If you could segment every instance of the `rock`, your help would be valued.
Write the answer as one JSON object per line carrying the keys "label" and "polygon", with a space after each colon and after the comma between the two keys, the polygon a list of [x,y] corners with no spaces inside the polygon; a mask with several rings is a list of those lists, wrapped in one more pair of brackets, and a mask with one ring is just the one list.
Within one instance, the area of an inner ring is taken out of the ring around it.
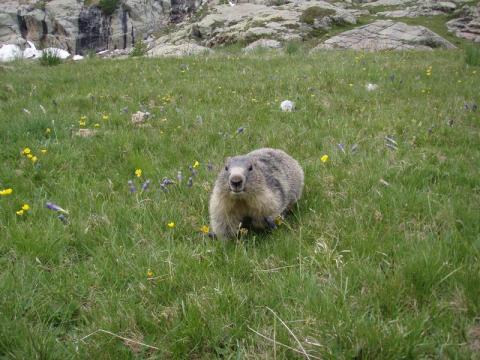
{"label": "rock", "polygon": [[42,51],[36,49],[35,45],[32,42],[28,41],[27,42],[29,46],[30,47],[25,48],[25,49],[23,52],[23,57],[27,59],[35,59],[41,57],[42,53]]}
{"label": "rock", "polygon": [[74,55],[72,58],[72,60],[77,61],[79,61],[84,59],[84,57],[80,55]]}
{"label": "rock", "polygon": [[255,41],[247,46],[243,49],[245,52],[249,52],[259,48],[274,49],[280,49],[282,46],[280,42],[276,40],[266,39],[260,39],[256,41]]}
{"label": "rock", "polygon": [[449,31],[454,33],[458,37],[470,40],[480,44],[480,2],[475,6],[464,6],[458,13],[459,17],[448,22],[447,23],[447,27]]}
{"label": "rock", "polygon": [[85,138],[89,137],[93,137],[98,132],[94,129],[84,128],[80,129],[79,129],[73,133],[76,136]]}
{"label": "rock", "polygon": [[17,45],[11,44],[6,44],[8,45],[3,45],[0,49],[0,60],[1,62],[5,62],[12,61],[17,59],[22,58],[22,52],[21,48]]}
{"label": "rock", "polygon": [[59,58],[63,60],[68,58],[69,56],[70,58],[70,53],[67,51],[57,48],[50,48],[52,47],[44,49],[40,52],[49,54],[50,56],[54,56]]}
{"label": "rock", "polygon": [[156,43],[176,44],[194,39],[203,46],[212,47],[224,44],[242,41],[252,42],[261,38],[268,38],[282,41],[301,40],[309,36],[313,29],[313,22],[309,24],[299,21],[303,14],[311,8],[317,8],[326,10],[338,24],[352,24],[356,22],[355,14],[365,12],[357,10],[347,10],[321,0],[313,0],[288,3],[279,6],[268,6],[264,4],[248,3],[238,3],[234,6],[224,5],[216,5],[211,7],[209,13],[199,21],[195,23],[187,30],[183,27],[164,37],[158,39]]}
{"label": "rock", "polygon": [[377,16],[392,17],[390,18],[407,17],[432,16],[447,14],[453,12],[457,7],[456,3],[444,1],[446,2],[424,1],[426,2],[421,2],[413,6],[409,6],[404,9],[380,12],[376,13]]}
{"label": "rock", "polygon": [[368,7],[387,6],[397,6],[405,4],[410,3],[413,1],[411,0],[376,0],[378,1],[368,2],[361,5],[364,7]]}
{"label": "rock", "polygon": [[311,51],[316,51],[324,49],[349,49],[373,51],[384,50],[411,50],[415,49],[422,50],[430,50],[433,48],[440,48],[453,49],[455,46],[435,33],[422,26],[412,26],[399,22],[394,22],[390,20],[379,20],[372,23],[339,34],[327,40]]}
{"label": "rock", "polygon": [[74,54],[84,54],[89,51],[124,49],[130,47],[137,41],[145,38],[168,25],[172,16],[179,19],[199,6],[201,0],[121,0],[119,7],[111,14],[105,14],[97,5],[85,6],[83,0],[57,0],[39,1],[34,4],[28,4],[29,0],[3,0],[0,9],[0,43],[15,43],[21,38],[34,42],[37,46],[62,48]]}
{"label": "rock", "polygon": [[151,57],[177,57],[194,55],[207,54],[211,53],[213,51],[206,47],[198,45],[194,43],[183,43],[185,44],[173,45],[159,45],[153,48],[147,52],[147,55]]}
{"label": "rock", "polygon": [[131,120],[132,124],[137,126],[146,122],[150,116],[150,113],[148,112],[143,112],[139,111],[133,114],[132,115]]}
{"label": "rock", "polygon": [[294,111],[295,107],[295,103],[289,100],[285,100],[281,102],[280,107],[283,112],[290,112]]}

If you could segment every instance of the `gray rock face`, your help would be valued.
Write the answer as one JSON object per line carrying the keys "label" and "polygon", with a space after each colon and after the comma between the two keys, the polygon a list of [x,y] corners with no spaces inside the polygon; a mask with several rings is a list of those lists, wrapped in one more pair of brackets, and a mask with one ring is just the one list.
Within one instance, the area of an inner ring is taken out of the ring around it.
{"label": "gray rock face", "polygon": [[366,7],[387,6],[395,6],[402,5],[414,2],[414,0],[379,0],[375,1],[362,1],[364,4],[361,6]]}
{"label": "gray rock face", "polygon": [[21,43],[22,39],[32,41],[38,46],[51,46],[63,48],[72,53],[84,53],[89,50],[124,49],[134,44],[137,40],[142,39],[163,28],[173,19],[182,19],[185,14],[193,10],[199,5],[201,0],[124,0],[116,11],[110,15],[104,14],[100,8],[96,6],[85,7],[82,0],[52,0],[42,3],[35,0],[2,0],[0,6],[0,43]]}
{"label": "gray rock face", "polygon": [[330,16],[336,24],[353,24],[357,21],[355,15],[363,12],[356,10],[348,10],[321,0],[312,0],[310,1],[297,1],[278,6],[268,6],[263,4],[249,3],[239,3],[235,6],[225,5],[216,5],[211,7],[209,13],[203,18],[189,27],[185,26],[172,33],[157,40],[157,44],[165,43],[176,44],[194,40],[204,46],[211,47],[227,43],[232,43],[240,41],[252,42],[260,38],[268,38],[283,41],[300,40],[313,30],[313,26],[299,21],[302,15],[309,7],[318,7],[324,9],[332,10],[335,14]]}
{"label": "gray rock face", "polygon": [[185,43],[177,45],[172,45],[162,44],[157,46],[148,51],[147,55],[151,57],[177,57],[195,55],[204,54],[208,54],[212,52],[212,50],[206,47],[201,46],[194,43]]}
{"label": "gray rock face", "polygon": [[404,9],[394,10],[390,11],[378,12],[376,15],[394,18],[405,17],[433,16],[451,13],[456,10],[457,6],[455,3],[446,1],[424,1],[412,6],[409,6]]}
{"label": "gray rock face", "polygon": [[312,50],[331,49],[349,49],[373,51],[384,50],[430,50],[433,48],[445,48],[450,49],[455,48],[455,46],[435,33],[422,26],[412,26],[399,22],[394,22],[390,20],[379,20],[367,25],[348,31],[342,33],[327,40],[322,44]]}
{"label": "gray rock face", "polygon": [[247,46],[243,49],[246,52],[250,52],[257,49],[261,48],[268,49],[280,49],[282,46],[280,42],[276,40],[266,39],[260,39],[256,41],[255,41]]}
{"label": "gray rock face", "polygon": [[480,44],[480,2],[475,6],[467,6],[463,7],[459,13],[460,17],[447,22],[447,26],[450,32],[454,32],[456,36],[470,40]]}

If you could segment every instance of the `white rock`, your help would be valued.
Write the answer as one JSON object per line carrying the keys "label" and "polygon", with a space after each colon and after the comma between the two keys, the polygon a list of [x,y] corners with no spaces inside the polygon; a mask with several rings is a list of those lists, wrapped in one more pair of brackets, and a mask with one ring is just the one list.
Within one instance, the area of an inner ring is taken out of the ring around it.
{"label": "white rock", "polygon": [[42,52],[36,49],[36,48],[33,42],[29,41],[27,41],[27,42],[30,47],[26,48],[25,49],[23,52],[23,57],[27,59],[35,59],[41,57]]}
{"label": "white rock", "polygon": [[133,125],[139,125],[144,123],[149,119],[150,115],[150,113],[148,112],[143,112],[139,111],[133,114],[132,113],[131,121]]}
{"label": "white rock", "polygon": [[295,105],[292,101],[288,100],[284,100],[280,105],[281,110],[284,112],[291,112],[295,109]]}
{"label": "white rock", "polygon": [[47,53],[51,55],[57,56],[59,58],[63,60],[68,58],[69,56],[70,58],[70,54],[69,52],[62,49],[56,48],[51,48],[51,47],[42,50],[42,53]]}
{"label": "white rock", "polygon": [[84,58],[83,56],[79,55],[74,55],[72,59],[75,61],[83,60]]}
{"label": "white rock", "polygon": [[378,89],[378,85],[377,84],[367,83],[365,86],[366,90],[369,91],[373,91],[377,89]]}
{"label": "white rock", "polygon": [[0,60],[1,62],[5,62],[12,61],[16,59],[22,58],[22,52],[19,46],[11,44],[5,44],[7,45],[3,45],[0,49]]}

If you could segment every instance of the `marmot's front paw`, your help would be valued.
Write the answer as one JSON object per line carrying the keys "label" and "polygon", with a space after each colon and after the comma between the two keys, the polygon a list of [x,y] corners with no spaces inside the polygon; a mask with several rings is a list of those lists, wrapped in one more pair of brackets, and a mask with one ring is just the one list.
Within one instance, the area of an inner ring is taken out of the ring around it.
{"label": "marmot's front paw", "polygon": [[277,228],[277,226],[273,218],[269,216],[264,218],[265,222],[266,222],[269,229],[273,230]]}

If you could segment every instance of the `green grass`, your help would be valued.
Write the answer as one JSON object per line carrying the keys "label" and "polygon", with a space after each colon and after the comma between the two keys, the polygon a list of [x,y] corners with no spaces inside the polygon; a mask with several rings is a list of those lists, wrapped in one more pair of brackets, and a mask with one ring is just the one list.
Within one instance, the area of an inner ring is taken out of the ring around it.
{"label": "green grass", "polygon": [[45,66],[53,66],[58,65],[62,63],[62,60],[55,51],[43,51],[41,56],[39,60],[40,65]]}
{"label": "green grass", "polygon": [[[281,56],[227,56],[169,59],[90,60],[47,67],[21,62],[1,69],[0,102],[0,189],[13,188],[13,194],[0,197],[0,358],[239,359],[303,358],[300,354],[260,337],[255,331],[299,351],[299,345],[280,320],[284,322],[311,355],[327,359],[472,358],[470,332],[480,314],[480,170],[480,112],[470,110],[472,103],[480,104],[478,68],[467,67],[460,52],[374,53],[329,52],[306,57],[302,52]],[[269,234],[248,234],[243,240],[224,243],[204,237],[198,229],[208,223],[208,198],[216,174],[205,167],[210,161],[218,171],[225,157],[265,146],[282,148],[299,160],[306,173],[305,193],[296,210],[279,229]],[[175,178],[179,169],[188,177],[188,165],[201,162],[192,188],[173,184],[165,194],[158,185],[163,177]],[[144,108],[153,114],[148,126],[137,128],[130,125],[130,114]],[[75,137],[81,116],[86,116],[86,128],[99,124],[95,137]],[[51,200],[70,212],[66,226],[45,206]],[[152,179],[149,191],[130,194],[127,183],[131,178],[138,188],[145,179]],[[283,99],[295,100],[297,111],[283,114],[278,107]],[[156,347],[151,349],[96,331],[101,329]],[[398,145],[397,151],[385,147],[385,135],[393,136]],[[20,153],[26,146],[39,158],[36,164]],[[25,202],[31,207],[23,217],[15,214]],[[374,92],[364,90],[368,81],[380,85]],[[144,170],[141,178],[133,178],[136,168]],[[327,164],[319,160],[323,154],[330,155]],[[246,131],[235,134],[242,125]]]}
{"label": "green grass", "polygon": [[466,46],[465,49],[465,60],[466,64],[473,66],[480,66],[480,46],[471,44],[473,45]]}

